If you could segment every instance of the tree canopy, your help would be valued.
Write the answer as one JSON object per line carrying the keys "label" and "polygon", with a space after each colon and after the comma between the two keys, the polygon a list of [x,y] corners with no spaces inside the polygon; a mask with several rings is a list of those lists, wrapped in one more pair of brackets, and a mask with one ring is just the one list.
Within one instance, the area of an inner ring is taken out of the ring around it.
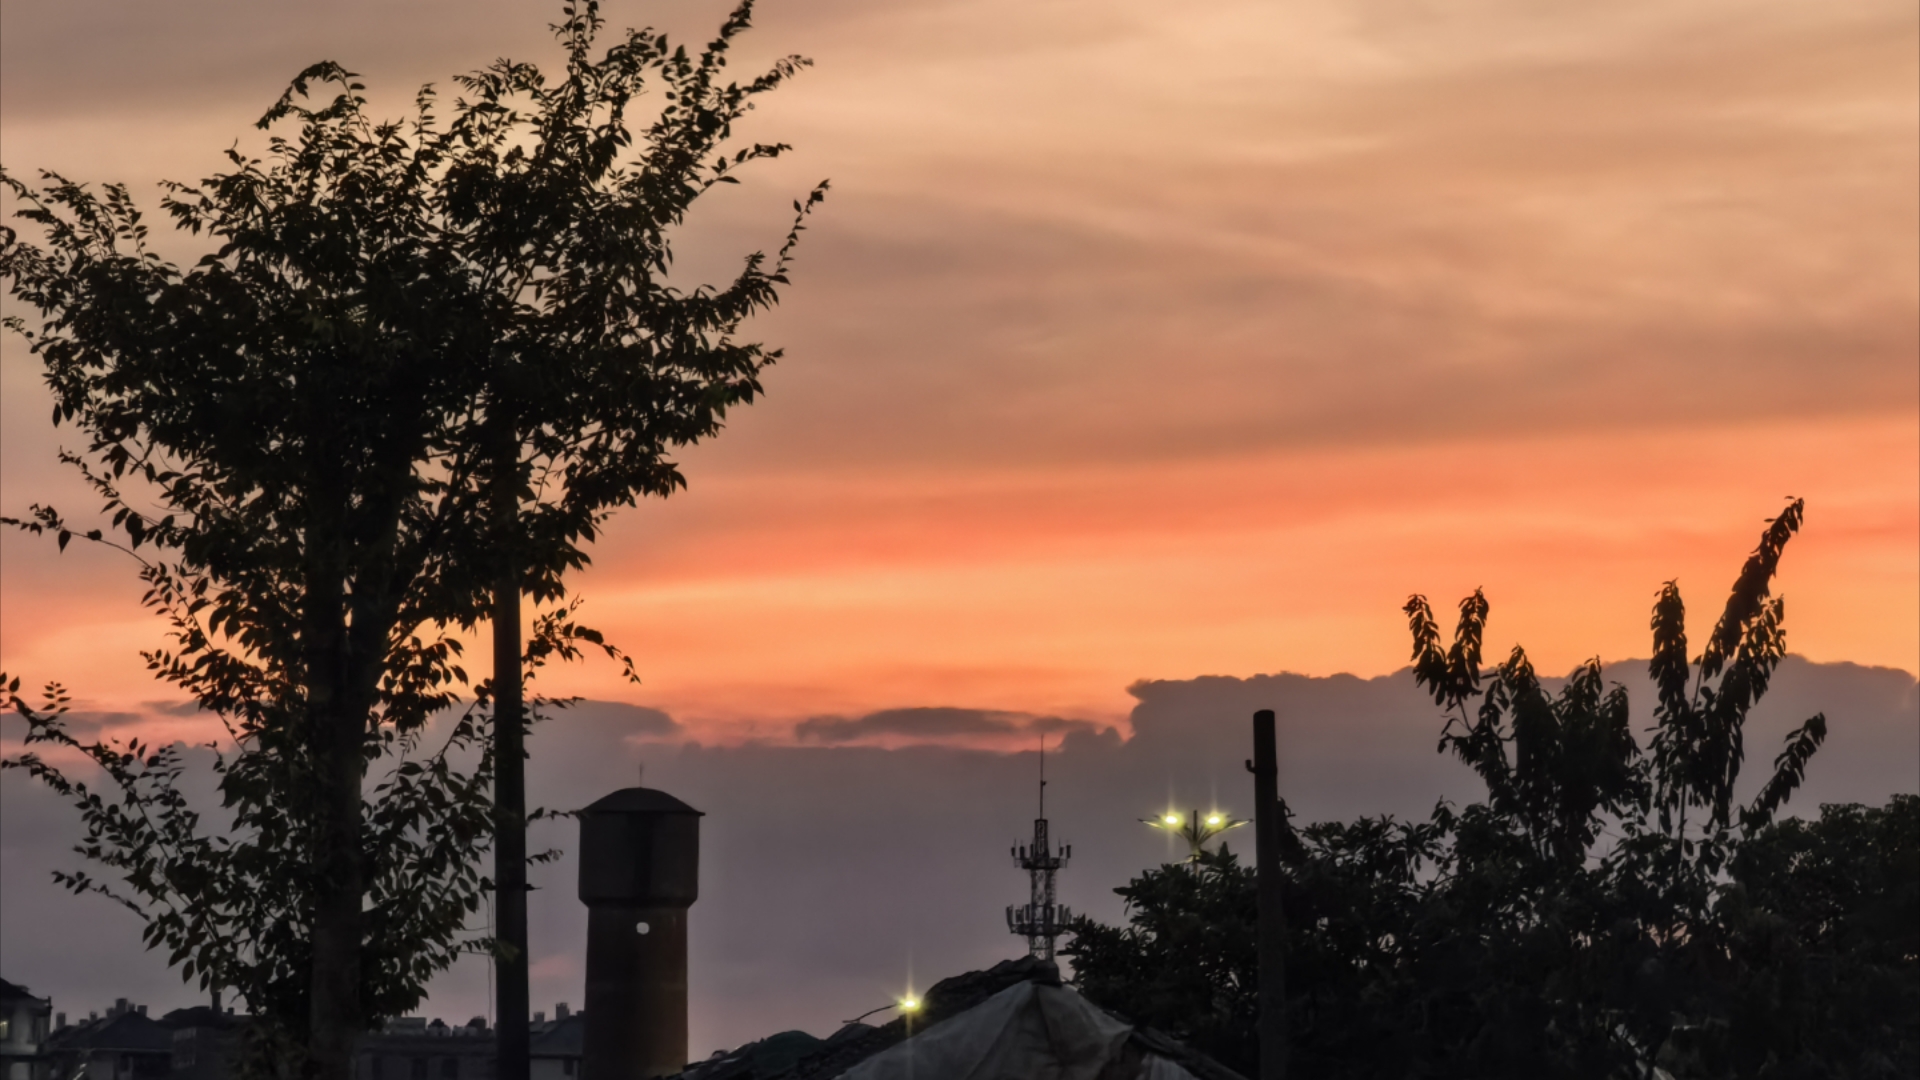
{"label": "tree canopy", "polygon": [[[1802,519],[1798,501],[1770,523],[1699,655],[1688,656],[1679,588],[1668,582],[1655,601],[1652,677],[1660,693],[1649,752],[1635,740],[1624,687],[1603,685],[1597,660],[1580,666],[1552,693],[1518,648],[1487,677],[1479,663],[1489,605],[1479,592],[1463,601],[1453,643],[1444,647],[1424,598],[1408,601],[1415,676],[1448,716],[1439,741],[1486,781],[1488,800],[1459,809],[1441,803],[1426,822],[1371,818],[1290,828],[1283,844],[1291,1072],[1304,1077],[1643,1077],[1656,1066],[1675,1078],[1907,1076],[1920,1066],[1920,797],[1895,794],[1884,807],[1824,805],[1817,820],[1774,820],[1826,735],[1820,715],[1789,736],[1764,784],[1744,808],[1734,804],[1746,718],[1785,651],[1783,604],[1768,593],[1782,550]],[[1257,983],[1255,874],[1224,847],[1191,865],[1151,869],[1123,889],[1130,924],[1118,927],[1081,920],[1068,947],[1081,989],[1101,1004],[1187,1038],[1252,1076]]]}
{"label": "tree canopy", "polygon": [[[258,123],[269,135],[263,156],[228,150],[229,170],[194,185],[165,183],[161,207],[176,228],[211,241],[205,256],[182,267],[152,251],[145,217],[124,185],[95,188],[48,173],[37,186],[0,172],[33,236],[0,230],[0,279],[38,319],[8,318],[44,367],[56,421],[84,432],[86,450],[65,455],[104,501],[108,522],[94,529],[41,505],[14,526],[117,545],[139,557],[147,604],[168,620],[170,643],[145,654],[149,668],[227,724],[219,787],[232,828],[210,832],[179,793],[177,749],[76,743],[61,727],[62,687],[37,708],[19,697],[19,677],[0,677],[36,742],[63,743],[105,767],[119,801],[76,783],[34,753],[12,761],[75,798],[90,829],[81,853],[115,871],[118,885],[71,874],[69,886],[110,891],[147,919],[147,938],[190,978],[238,991],[288,1048],[306,1048],[321,1074],[344,1078],[354,1034],[419,1002],[426,979],[472,945],[468,925],[489,883],[475,863],[488,842],[493,759],[484,751],[489,685],[464,671],[460,636],[485,617],[498,584],[500,537],[488,507],[497,494],[515,504],[516,589],[546,603],[526,652],[531,665],[607,643],[575,619],[566,584],[610,511],[684,486],[671,451],[717,433],[730,409],[753,402],[778,351],[735,337],[747,318],[775,303],[804,219],[826,186],[795,202],[793,223],[774,258],[752,253],[725,285],[682,289],[669,280],[674,236],[694,200],[784,144],[733,145],[733,124],[807,63],[791,56],[744,84],[724,80],[728,49],[751,22],[751,0],[738,5],[706,48],[692,53],[651,30],[629,31],[600,49],[602,21],[592,0],[568,0],[554,31],[567,59],[560,79],[508,60],[462,77],[447,120],[430,86],[405,121],[375,121],[356,75],[331,61],[308,67]],[[465,702],[467,711],[428,747],[429,720]]]}

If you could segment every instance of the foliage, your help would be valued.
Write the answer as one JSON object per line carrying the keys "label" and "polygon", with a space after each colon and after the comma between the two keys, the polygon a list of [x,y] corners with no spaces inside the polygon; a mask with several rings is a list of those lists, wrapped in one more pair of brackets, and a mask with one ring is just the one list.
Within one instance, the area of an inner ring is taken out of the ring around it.
{"label": "foliage", "polygon": [[[730,408],[752,402],[775,351],[733,338],[746,317],[774,303],[802,224],[825,188],[794,204],[795,219],[775,260],[753,254],[725,287],[683,291],[668,283],[673,234],[696,197],[784,145],[724,149],[737,119],[806,63],[791,56],[745,85],[721,81],[729,47],[751,20],[744,1],[697,55],[651,31],[629,31],[595,56],[602,21],[592,0],[568,0],[555,32],[568,57],[563,79],[505,60],[457,80],[463,94],[444,123],[429,86],[406,122],[374,122],[353,74],[333,62],[310,66],[262,119],[264,159],[229,150],[230,170],[194,186],[167,183],[162,206],[176,227],[214,241],[206,256],[182,268],[149,250],[147,226],[126,187],[91,188],[48,173],[39,188],[0,173],[40,243],[0,229],[0,277],[40,321],[7,320],[43,363],[58,422],[86,433],[85,452],[63,454],[105,502],[106,528],[87,528],[44,506],[8,523],[67,543],[78,535],[139,557],[147,604],[169,622],[169,645],[144,654],[150,669],[228,725],[218,784],[227,821],[211,830],[179,795],[177,750],[79,743],[64,732],[65,690],[38,708],[7,691],[38,743],[59,744],[65,756],[12,761],[74,799],[90,829],[82,853],[120,877],[116,894],[148,920],[147,940],[204,985],[227,987],[337,1076],[355,1031],[417,1002],[426,978],[453,960],[488,881],[473,869],[489,835],[488,683],[468,679],[459,636],[487,615],[502,539],[488,513],[504,445],[518,502],[520,588],[550,605],[527,648],[530,662],[592,646],[626,660],[574,617],[564,584],[612,509],[684,486],[670,451],[716,433]],[[77,753],[103,768],[117,802],[60,771]],[[465,702],[469,710],[427,748],[428,720]],[[642,124],[636,105],[651,90],[661,106]]]}
{"label": "foliage", "polygon": [[[1825,735],[1818,715],[1791,736],[1758,796],[1736,815],[1732,795],[1741,762],[1741,726],[1785,650],[1781,604],[1767,593],[1782,547],[1801,521],[1798,501],[1771,525],[1741,575],[1706,651],[1688,660],[1678,589],[1669,582],[1656,601],[1654,680],[1661,693],[1650,754],[1633,740],[1623,688],[1603,688],[1597,663],[1584,664],[1550,694],[1519,650],[1484,679],[1478,663],[1489,605],[1479,593],[1465,600],[1452,646],[1445,649],[1423,599],[1409,602],[1416,677],[1448,715],[1439,746],[1471,765],[1487,784],[1488,801],[1456,811],[1442,803],[1424,823],[1372,819],[1288,829],[1285,851],[1290,1068],[1304,1077],[1640,1077],[1653,1065],[1679,1078],[1910,1076],[1920,1065],[1920,797],[1896,795],[1886,807],[1824,806],[1817,821],[1772,820]],[[1082,920],[1069,947],[1079,986],[1096,1001],[1187,1038],[1251,1075],[1257,986],[1254,877],[1223,852],[1194,874],[1174,865],[1147,872],[1125,889],[1131,925],[1117,929]],[[1220,919],[1210,935],[1191,923]]]}
{"label": "foliage", "polygon": [[1169,1026],[1193,1045],[1230,1064],[1254,1058],[1252,1019],[1257,988],[1257,957],[1253,946],[1258,921],[1253,875],[1223,844],[1219,850],[1198,849],[1189,862],[1154,869],[1115,891],[1124,898],[1132,918],[1128,927],[1110,927],[1082,918],[1075,921],[1075,938],[1063,951],[1074,960],[1077,985],[1088,997],[1117,1012]]}
{"label": "foliage", "polygon": [[[1887,1077],[1913,1075],[1920,1046],[1920,796],[1894,795],[1886,806],[1826,805],[1816,821],[1783,820],[1739,842],[1711,912],[1711,944],[1662,942],[1634,917],[1641,883],[1602,867],[1569,873],[1538,857],[1525,837],[1482,805],[1457,813],[1443,806],[1425,823],[1374,819],[1306,826],[1286,859],[1291,1071],[1301,1077],[1597,1077],[1634,1074],[1650,1061],[1677,1077]],[[1175,1034],[1247,1075],[1254,1075],[1257,962],[1254,877],[1229,851],[1205,854],[1197,864],[1150,869],[1123,889],[1131,921],[1122,928],[1081,920],[1069,946],[1079,988],[1103,1006]]]}
{"label": "foliage", "polygon": [[[3,686],[13,707],[28,721],[27,744],[56,747],[52,762],[33,749],[0,765],[24,770],[70,801],[80,813],[85,834],[75,851],[110,874],[106,881],[85,870],[55,871],[55,880],[77,894],[96,893],[118,902],[144,921],[143,942],[164,950],[184,979],[236,993],[263,1023],[248,1032],[262,1061],[276,1066],[302,1058],[300,1021],[308,1010],[312,893],[296,878],[311,863],[312,828],[295,804],[274,796],[290,765],[244,742],[234,753],[211,748],[223,804],[208,824],[181,788],[191,760],[184,745],[151,746],[138,740],[80,742],[62,724],[71,702],[65,690],[52,685],[39,708],[22,701],[15,677]],[[427,747],[424,729],[401,733],[384,726],[375,753],[386,769],[367,802],[362,840],[369,857],[362,995],[373,1015],[398,1015],[418,1006],[425,981],[478,944],[469,926],[487,888],[475,858],[491,837],[491,757],[485,741],[485,713],[469,708]],[[74,759],[89,761],[101,776],[93,785],[70,774]]]}

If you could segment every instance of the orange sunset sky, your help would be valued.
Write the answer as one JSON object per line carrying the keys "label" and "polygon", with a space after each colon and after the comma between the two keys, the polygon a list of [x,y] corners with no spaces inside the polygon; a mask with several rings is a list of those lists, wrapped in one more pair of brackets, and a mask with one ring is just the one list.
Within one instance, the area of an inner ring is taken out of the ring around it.
{"label": "orange sunset sky", "polygon": [[[1443,609],[1479,585],[1492,601],[1491,654],[1523,642],[1544,670],[1646,654],[1653,593],[1676,576],[1700,624],[1710,620],[1763,524],[1791,495],[1807,499],[1807,524],[1783,563],[1791,648],[1810,657],[1920,670],[1920,21],[1912,0],[1193,0],[785,0],[765,3],[735,67],[743,81],[775,54],[801,52],[817,64],[758,108],[743,135],[797,149],[701,206],[680,242],[682,280],[722,275],[749,249],[777,246],[793,198],[831,177],[781,307],[751,328],[787,355],[720,439],[682,455],[690,490],[618,516],[578,583],[590,620],[635,655],[646,683],[629,688],[604,661],[542,674],[543,689],[664,708],[702,739],[785,738],[807,716],[940,704],[1123,722],[1135,679],[1275,672],[1383,674],[1406,663],[1405,596],[1425,592]],[[504,55],[553,61],[542,25],[558,8],[523,2],[308,3],[9,0],[0,12],[0,153],[8,170],[133,183],[207,176],[301,66],[331,57],[366,75],[378,112],[401,115],[416,86]],[[125,557],[8,536],[0,544],[0,668],[73,686],[83,708],[144,714],[171,698],[135,656],[160,639]],[[77,433],[51,428],[34,358],[9,337],[0,374],[0,512],[47,500],[92,509],[52,456]],[[655,24],[695,43],[720,22],[725,2],[607,2],[611,26]],[[156,729],[189,733],[198,721],[152,717]]]}

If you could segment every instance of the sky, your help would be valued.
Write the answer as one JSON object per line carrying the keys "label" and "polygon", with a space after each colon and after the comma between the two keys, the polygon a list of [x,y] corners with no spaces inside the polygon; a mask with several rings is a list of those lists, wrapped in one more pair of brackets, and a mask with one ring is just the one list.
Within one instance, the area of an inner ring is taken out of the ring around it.
{"label": "sky", "polygon": [[[1807,499],[1807,523],[1781,568],[1792,651],[1823,663],[1920,672],[1920,12],[1904,1],[1208,0],[1177,4],[1106,0],[767,2],[734,63],[742,79],[787,52],[815,65],[759,106],[741,134],[796,149],[701,204],[678,243],[683,280],[713,280],[784,234],[791,200],[831,178],[780,306],[750,330],[786,355],[720,437],[681,456],[690,488],[616,517],[577,583],[590,619],[635,656],[644,683],[628,687],[606,662],[543,672],[543,689],[606,702],[632,737],[719,755],[785,748],[827,761],[927,743],[1004,751],[1031,746],[1035,727],[1135,735],[1142,686],[1277,675],[1386,677],[1406,664],[1405,597],[1422,592],[1443,610],[1478,586],[1491,599],[1490,654],[1522,642],[1545,672],[1645,655],[1654,592],[1670,578],[1708,619],[1763,526],[1789,496]],[[416,88],[503,55],[552,62],[538,6],[525,3],[10,0],[0,10],[0,162],[135,186],[210,175],[300,67],[330,57],[365,75],[376,109],[400,116]],[[159,633],[122,558],[0,537],[0,669],[71,686],[81,707],[160,738],[206,735],[137,660]],[[11,337],[0,345],[0,510],[92,503],[52,458],[75,433],[50,427],[33,360]],[[724,3],[605,3],[611,27],[652,24],[697,43],[720,21]]]}

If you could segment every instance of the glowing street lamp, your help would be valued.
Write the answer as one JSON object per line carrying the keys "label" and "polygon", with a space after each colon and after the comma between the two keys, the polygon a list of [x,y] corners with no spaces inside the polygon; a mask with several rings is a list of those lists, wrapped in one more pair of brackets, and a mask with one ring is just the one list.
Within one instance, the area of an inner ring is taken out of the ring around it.
{"label": "glowing street lamp", "polygon": [[901,1016],[908,1018],[910,1022],[912,1017],[920,1012],[924,1002],[914,994],[910,993],[893,1002],[879,1006],[843,1023],[849,1024],[859,1022],[872,1015],[891,1009],[897,1009]]}
{"label": "glowing street lamp", "polygon": [[1159,817],[1138,819],[1149,826],[1179,836],[1187,842],[1190,848],[1189,862],[1197,861],[1209,840],[1230,830],[1251,823],[1217,810],[1203,815],[1195,808],[1185,820],[1176,811],[1169,811]]}

